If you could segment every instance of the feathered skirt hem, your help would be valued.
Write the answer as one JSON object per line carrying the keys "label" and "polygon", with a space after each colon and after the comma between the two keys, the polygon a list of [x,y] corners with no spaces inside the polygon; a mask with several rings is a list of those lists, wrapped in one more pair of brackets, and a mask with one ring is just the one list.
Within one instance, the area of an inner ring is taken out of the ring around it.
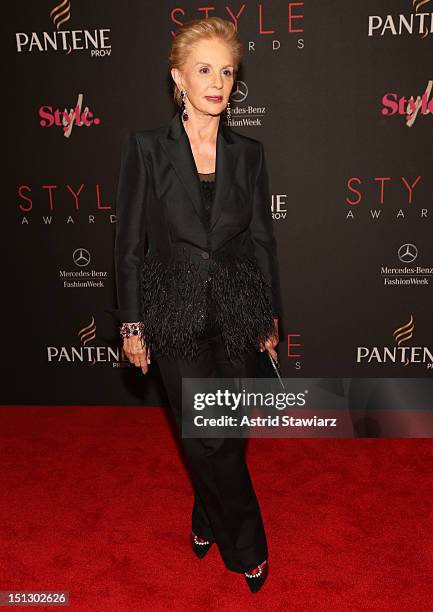
{"label": "feathered skirt hem", "polygon": [[212,257],[206,267],[193,259],[177,260],[167,263],[154,256],[146,259],[142,275],[142,296],[141,307],[144,325],[143,340],[155,357],[161,356],[170,359],[195,359],[199,346],[198,341],[205,328],[209,310],[213,313],[214,321],[222,336],[228,357],[232,361],[251,349],[258,350],[261,343],[271,336],[274,330],[272,308],[267,295],[265,281],[255,259],[248,256],[238,256]]}

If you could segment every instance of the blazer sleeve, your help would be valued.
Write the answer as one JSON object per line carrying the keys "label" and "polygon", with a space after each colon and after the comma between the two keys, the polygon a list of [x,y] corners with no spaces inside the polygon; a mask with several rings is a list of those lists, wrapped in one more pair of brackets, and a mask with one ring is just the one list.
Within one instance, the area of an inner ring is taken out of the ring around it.
{"label": "blazer sleeve", "polygon": [[266,292],[272,307],[274,318],[279,318],[281,314],[281,293],[279,277],[279,271],[277,259],[277,249],[276,240],[274,235],[271,205],[271,198],[269,186],[269,180],[263,143],[259,141],[259,156],[260,154],[259,166],[254,189],[252,218],[250,226],[251,236],[253,243],[255,257],[266,282]]}
{"label": "blazer sleeve", "polygon": [[106,309],[120,322],[137,322],[142,320],[141,304],[142,300],[142,271],[145,255],[144,251],[146,239],[146,205],[150,183],[149,174],[136,133],[130,132],[123,141],[119,176],[116,201],[116,222],[114,250],[115,277],[118,309]]}

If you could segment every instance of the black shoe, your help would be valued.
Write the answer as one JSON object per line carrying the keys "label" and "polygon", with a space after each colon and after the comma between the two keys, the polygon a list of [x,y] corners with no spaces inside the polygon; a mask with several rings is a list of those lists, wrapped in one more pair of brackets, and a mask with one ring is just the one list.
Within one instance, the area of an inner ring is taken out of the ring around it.
{"label": "black shoe", "polygon": [[199,537],[192,531],[190,535],[190,540],[192,548],[197,557],[200,559],[204,557],[212,545],[213,541],[204,539]]}
{"label": "black shoe", "polygon": [[[256,593],[263,585],[267,577],[269,572],[268,561],[266,560],[258,566],[252,570],[248,572],[244,572],[245,579],[252,593]],[[257,573],[252,574],[251,572],[257,570]]]}

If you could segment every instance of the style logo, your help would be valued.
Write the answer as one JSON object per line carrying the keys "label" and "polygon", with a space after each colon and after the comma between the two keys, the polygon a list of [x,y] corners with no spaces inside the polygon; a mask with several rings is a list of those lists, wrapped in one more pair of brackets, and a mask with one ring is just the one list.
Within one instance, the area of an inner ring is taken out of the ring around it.
{"label": "style logo", "polygon": [[387,363],[402,364],[405,366],[412,364],[424,364],[429,369],[433,369],[433,355],[430,349],[425,346],[405,346],[406,343],[413,338],[413,334],[415,327],[412,313],[408,322],[394,330],[392,335],[396,345],[392,347],[380,347],[374,346],[372,347],[358,346],[356,361],[358,363],[389,364]]}
{"label": "style logo", "polygon": [[412,127],[419,113],[423,115],[433,115],[433,98],[431,98],[433,84],[433,80],[429,80],[425,91],[420,97],[419,94],[415,100],[413,96],[407,98],[396,93],[387,92],[382,98],[383,107],[381,111],[383,116],[388,117],[398,114],[406,117],[406,127]]}
{"label": "style logo", "polygon": [[104,28],[88,30],[74,28],[70,30],[61,28],[63,25],[68,23],[71,19],[71,4],[70,0],[64,0],[52,8],[49,15],[56,29],[52,32],[47,31],[39,32],[19,32],[15,34],[17,50],[20,53],[37,51],[41,52],[58,51],[62,51],[68,54],[80,51],[86,51],[90,53],[91,57],[104,57],[111,56],[110,29]]}
{"label": "style logo", "polygon": [[433,12],[425,12],[425,6],[430,5],[426,8],[433,8],[432,0],[409,0],[415,11],[409,14],[387,15],[385,17],[377,15],[369,15],[368,20],[368,36],[382,36],[389,35],[393,36],[412,35],[419,35],[423,40],[433,33]]}
{"label": "style logo", "polygon": [[52,106],[44,105],[39,108],[40,126],[46,128],[55,126],[62,127],[65,138],[69,138],[72,132],[74,125],[78,127],[88,127],[100,125],[101,120],[93,114],[87,106],[83,109],[83,94],[79,93],[75,108],[61,110]]}

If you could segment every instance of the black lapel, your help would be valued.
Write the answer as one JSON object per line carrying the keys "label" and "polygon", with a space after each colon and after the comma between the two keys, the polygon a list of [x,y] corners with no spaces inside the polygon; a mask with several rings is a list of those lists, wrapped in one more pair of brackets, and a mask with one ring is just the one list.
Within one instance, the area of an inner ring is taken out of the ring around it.
{"label": "black lapel", "polygon": [[[188,137],[183,124],[179,110],[173,117],[167,127],[165,133],[161,136],[160,141],[182,183],[189,195],[198,216],[204,221],[204,214],[201,197],[200,181]],[[210,230],[215,225],[222,211],[224,203],[228,198],[229,192],[233,182],[234,171],[240,154],[240,144],[234,141],[229,128],[224,125],[220,118],[217,136],[215,180],[215,193],[210,222]]]}

